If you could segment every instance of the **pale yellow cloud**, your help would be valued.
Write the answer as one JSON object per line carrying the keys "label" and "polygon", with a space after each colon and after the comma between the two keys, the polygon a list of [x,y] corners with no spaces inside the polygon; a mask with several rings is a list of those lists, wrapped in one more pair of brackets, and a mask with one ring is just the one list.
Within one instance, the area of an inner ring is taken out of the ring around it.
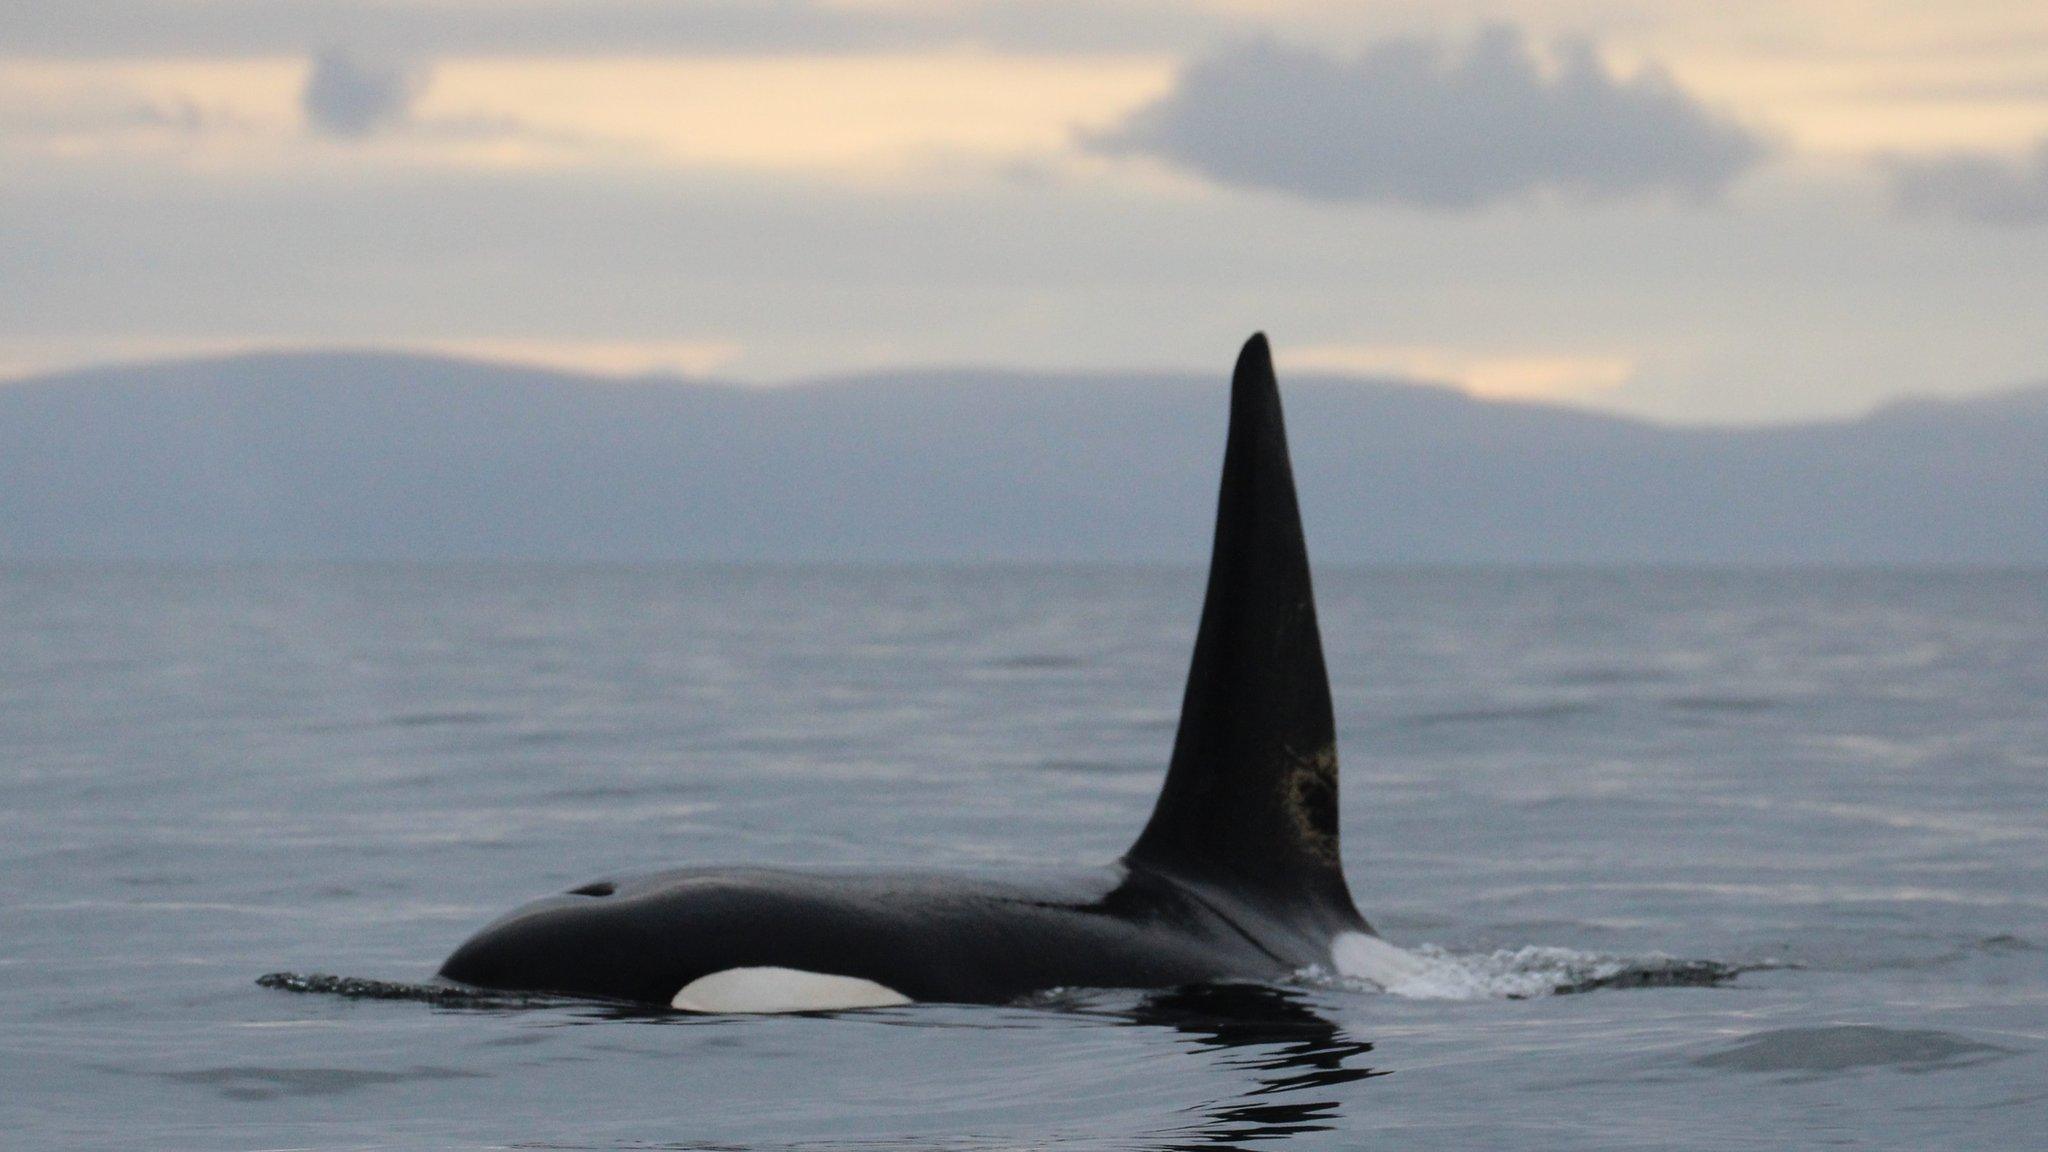
{"label": "pale yellow cloud", "polygon": [[1775,129],[1794,150],[1824,156],[1856,156],[1889,150],[2022,149],[2048,132],[2048,52],[2017,52],[1998,60],[1932,52],[1920,57],[1728,49],[1696,50],[1679,55],[1671,65],[1690,89],[1718,105],[1744,110],[1751,119]]}
{"label": "pale yellow cloud", "polygon": [[[364,140],[326,141],[306,132],[300,102],[308,62],[290,59],[15,61],[0,75],[0,125],[13,125],[12,144],[54,157],[133,153],[169,155],[195,166],[275,168],[326,160],[460,166],[537,166],[612,163],[888,179],[939,169],[999,170],[1021,162],[1051,162],[1067,153],[1075,130],[1104,126],[1167,90],[1175,67],[1168,57],[1026,56],[950,50],[908,55],[675,58],[462,58],[439,61],[404,124]],[[173,132],[166,116],[134,116],[139,108],[190,112],[193,123]]]}
{"label": "pale yellow cloud", "polygon": [[247,353],[346,348],[393,352],[414,352],[545,368],[623,379],[652,375],[703,377],[713,375],[741,358],[742,345],[724,339],[665,339],[617,340],[480,336],[370,341],[276,337],[168,337],[140,335],[127,337],[52,337],[0,339],[0,383],[51,373],[109,364],[212,357]]}
{"label": "pale yellow cloud", "polygon": [[117,337],[85,335],[76,336],[0,337],[0,384],[42,374],[108,364],[217,356],[252,350],[261,345],[246,339],[152,335],[141,334]]}
{"label": "pale yellow cloud", "polygon": [[298,60],[31,60],[0,60],[0,144],[14,152],[60,160],[105,157],[172,156],[196,166],[247,163],[253,154],[265,150],[264,138],[277,139],[296,131],[298,118],[296,99],[306,65]]}
{"label": "pale yellow cloud", "polygon": [[623,378],[651,375],[709,376],[738,360],[744,349],[736,342],[720,340],[591,340],[473,337],[425,340],[397,346],[401,349],[425,351],[464,358],[552,368],[582,373]]}
{"label": "pale yellow cloud", "polygon": [[951,51],[916,55],[617,60],[500,59],[450,61],[441,66],[418,112],[422,119],[475,120],[503,117],[555,133],[578,133],[626,144],[669,163],[734,169],[886,175],[957,158],[1002,163],[1062,153],[1077,126],[1101,126],[1163,92],[1172,81],[1173,62],[1162,58],[1017,56]]}
{"label": "pale yellow cloud", "polygon": [[1489,399],[1576,400],[1621,387],[1630,381],[1636,372],[1635,360],[1625,356],[1483,351],[1430,345],[1354,345],[1322,344],[1280,350],[1276,356],[1281,368],[1300,371],[1392,376],[1451,384],[1472,395]]}

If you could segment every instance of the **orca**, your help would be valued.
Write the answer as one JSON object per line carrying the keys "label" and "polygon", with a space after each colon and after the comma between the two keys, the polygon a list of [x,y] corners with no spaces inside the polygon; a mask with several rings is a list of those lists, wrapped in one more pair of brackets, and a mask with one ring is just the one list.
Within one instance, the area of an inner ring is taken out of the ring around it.
{"label": "orca", "polygon": [[485,989],[593,997],[710,1013],[834,1010],[924,1002],[1002,1003],[1054,988],[1163,988],[1277,978],[1316,967],[1389,985],[1413,975],[1423,962],[1378,938],[1350,896],[1340,854],[1336,733],[1306,548],[1269,346],[1263,333],[1250,337],[1235,366],[1208,584],[1167,774],[1149,821],[1123,858],[1099,871],[1035,878],[701,867],[606,879],[525,905],[483,928],[446,959],[439,978]]}

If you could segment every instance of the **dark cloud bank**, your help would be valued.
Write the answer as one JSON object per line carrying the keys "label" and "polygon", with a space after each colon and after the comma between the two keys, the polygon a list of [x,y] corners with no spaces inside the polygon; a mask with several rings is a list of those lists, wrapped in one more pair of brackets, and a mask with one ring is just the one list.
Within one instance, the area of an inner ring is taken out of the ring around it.
{"label": "dark cloud bank", "polygon": [[1703,106],[1658,71],[1618,77],[1584,44],[1564,47],[1555,71],[1547,73],[1519,31],[1496,26],[1458,51],[1420,40],[1390,40],[1349,61],[1264,40],[1244,44],[1186,68],[1173,92],[1086,144],[1103,153],[1153,156],[1226,185],[1274,190],[1318,200],[1389,202],[1461,210],[1545,190],[1589,197],[1666,193],[1689,199],[1709,199],[1769,153],[1762,137]]}

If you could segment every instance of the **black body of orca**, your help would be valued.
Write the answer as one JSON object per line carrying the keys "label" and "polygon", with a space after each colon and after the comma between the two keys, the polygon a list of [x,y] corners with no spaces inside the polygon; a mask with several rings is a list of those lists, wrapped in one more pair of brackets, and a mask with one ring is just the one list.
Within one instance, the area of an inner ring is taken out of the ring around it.
{"label": "black body of orca", "polygon": [[479,987],[591,996],[705,1011],[778,1011],[872,1006],[910,1001],[1001,1002],[1053,987],[1164,987],[1283,976],[1313,965],[1378,978],[1358,967],[1400,967],[1407,955],[1377,940],[1348,893],[1340,856],[1335,731],[1303,534],[1268,343],[1261,333],[1246,343],[1236,366],[1210,573],[1170,767],[1150,822],[1122,860],[1099,872],[1029,881],[908,873],[840,873],[754,868],[694,868],[600,882],[529,904],[486,927],[446,960],[441,977]]}

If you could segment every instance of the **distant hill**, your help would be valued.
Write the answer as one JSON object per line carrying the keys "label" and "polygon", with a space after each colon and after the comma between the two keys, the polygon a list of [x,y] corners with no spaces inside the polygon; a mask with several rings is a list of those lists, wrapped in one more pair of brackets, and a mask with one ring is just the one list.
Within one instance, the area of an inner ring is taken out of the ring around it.
{"label": "distant hill", "polygon": [[[84,371],[0,385],[0,559],[273,560],[277,559],[806,560],[1200,560],[1206,551],[1226,407],[1223,375],[1030,375],[981,371],[889,373],[766,389],[652,379],[628,382],[449,359],[354,352],[271,354]],[[2048,387],[1972,401],[1899,403],[1859,420],[1744,430],[1663,426],[1557,407],[1479,401],[1445,389],[1398,382],[1290,376],[1283,381],[1312,548],[1319,562],[2048,563]]]}

